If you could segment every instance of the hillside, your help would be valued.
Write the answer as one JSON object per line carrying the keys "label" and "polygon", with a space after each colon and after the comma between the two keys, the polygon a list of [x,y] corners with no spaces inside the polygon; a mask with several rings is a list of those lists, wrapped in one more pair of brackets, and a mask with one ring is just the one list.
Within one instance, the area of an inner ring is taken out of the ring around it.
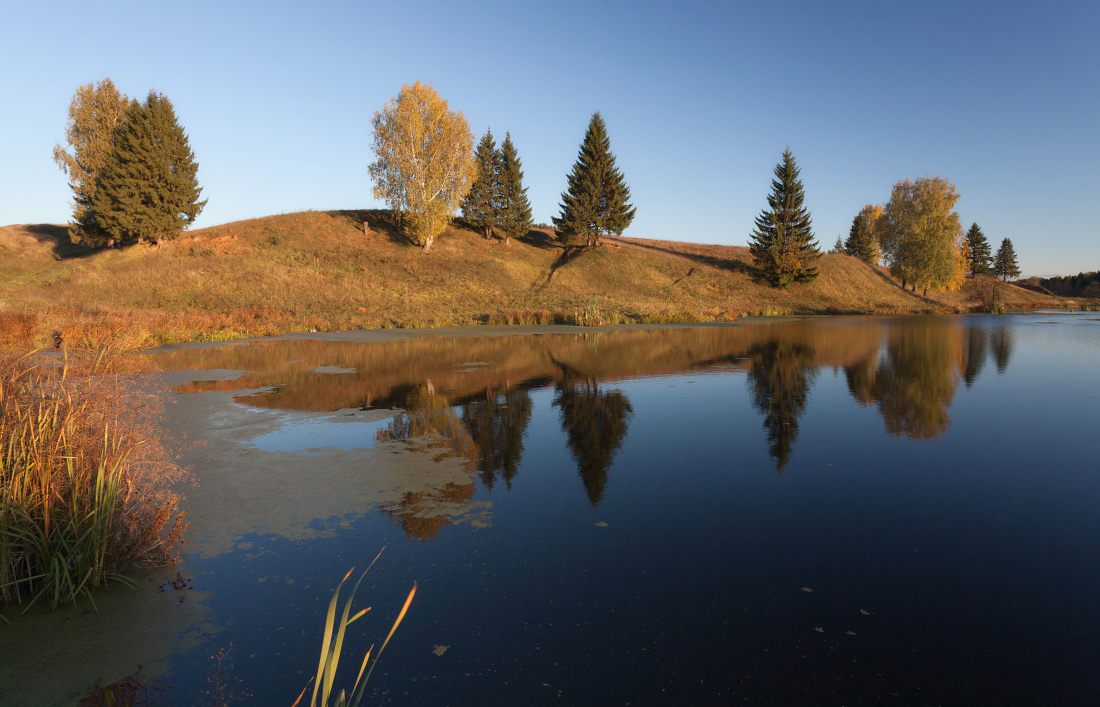
{"label": "hillside", "polygon": [[[885,271],[844,255],[825,255],[820,262],[821,276],[813,283],[778,291],[757,282],[748,247],[716,246],[632,238],[609,238],[596,250],[564,250],[546,230],[536,230],[506,245],[457,226],[450,227],[427,254],[398,237],[386,211],[311,211],[241,221],[189,232],[163,245],[91,251],[69,244],[64,227],[45,225],[0,227],[0,336],[33,339],[41,346],[62,339],[74,347],[108,340],[127,348],[184,340],[215,340],[299,331],[489,323],[608,323],[728,320],[754,314],[968,311],[981,305],[972,281],[961,292],[923,296],[904,291]],[[1058,306],[1062,300],[1008,285],[1001,292],[1010,307]]]}

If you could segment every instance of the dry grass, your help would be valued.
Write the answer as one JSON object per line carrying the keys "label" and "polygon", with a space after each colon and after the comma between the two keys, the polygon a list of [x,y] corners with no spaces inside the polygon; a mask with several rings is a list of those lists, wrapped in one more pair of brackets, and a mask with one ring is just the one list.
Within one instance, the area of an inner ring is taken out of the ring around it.
{"label": "dry grass", "polygon": [[[0,312],[38,315],[32,336],[39,345],[62,344],[85,348],[105,343],[123,349],[184,340],[216,340],[299,331],[399,327],[413,328],[482,323],[560,323],[675,322],[729,320],[743,315],[798,313],[895,313],[970,310],[978,304],[973,292],[920,296],[904,290],[882,270],[843,255],[825,255],[820,262],[821,276],[814,283],[777,291],[758,282],[747,248],[611,237],[598,249],[565,251],[544,228],[505,245],[455,225],[447,229],[427,255],[398,236],[387,213],[378,211],[308,211],[237,222],[193,232],[160,247],[140,246],[91,253],[67,246],[62,227],[11,226],[0,229]],[[1052,304],[1052,298],[1010,286],[1012,302]]]}
{"label": "dry grass", "polygon": [[156,399],[138,392],[114,371],[109,358],[102,355],[77,359],[46,359],[0,351],[0,603],[36,602],[40,597],[52,605],[68,602],[83,594],[91,598],[90,588],[122,575],[137,564],[162,564],[173,560],[184,525],[169,485],[180,478],[182,472],[169,461],[151,426],[150,407]]}

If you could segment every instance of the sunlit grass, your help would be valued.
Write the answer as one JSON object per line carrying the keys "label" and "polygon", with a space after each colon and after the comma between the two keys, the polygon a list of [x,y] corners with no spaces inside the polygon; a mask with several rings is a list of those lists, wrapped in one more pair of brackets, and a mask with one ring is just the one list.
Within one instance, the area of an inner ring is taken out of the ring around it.
{"label": "sunlit grass", "polygon": [[[383,651],[407,613],[416,592],[416,583],[411,589],[396,619],[371,662],[373,644],[367,651],[363,658],[355,681],[350,690],[337,690],[335,684],[347,628],[352,623],[366,615],[371,610],[369,606],[351,614],[354,598],[361,582],[381,554],[380,552],[361,575],[352,588],[337,622],[337,611],[342,588],[355,571],[353,567],[339,583],[330,601],[327,612],[321,650],[316,675],[310,680],[314,687],[309,707],[352,707],[360,704],[368,681]],[[291,707],[299,705],[309,688],[308,683]]]}
{"label": "sunlit grass", "polygon": [[180,469],[168,461],[147,419],[141,416],[150,401],[123,385],[105,354],[78,359],[50,359],[0,352],[0,603],[26,603],[25,611],[41,599],[53,607],[83,595],[92,600],[91,589],[112,579],[128,583],[125,573],[138,564],[166,564],[174,559],[185,524],[167,485],[180,477]]}

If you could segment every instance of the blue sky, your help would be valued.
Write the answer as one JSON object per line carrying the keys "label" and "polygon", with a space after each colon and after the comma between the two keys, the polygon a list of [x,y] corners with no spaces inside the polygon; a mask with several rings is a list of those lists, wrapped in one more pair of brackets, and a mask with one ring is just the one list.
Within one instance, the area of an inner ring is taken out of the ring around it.
{"label": "blue sky", "polygon": [[426,81],[468,119],[476,138],[489,126],[498,137],[510,132],[522,160],[536,221],[550,222],[592,112],[600,110],[638,212],[628,236],[744,245],[767,196],[772,169],[788,145],[799,164],[816,235],[827,250],[864,204],[886,202],[895,181],[938,174],[957,184],[962,223],[978,222],[994,246],[1011,237],[1024,275],[1070,274],[1100,268],[1097,205],[1100,201],[1100,2],[1066,2],[540,2],[148,2],[144,2],[12,3],[0,24],[0,96],[0,224],[67,221],[71,194],[50,153],[63,138],[68,104],[77,86],[109,76],[124,93],[142,98],[151,87],[171,98],[199,161],[199,180],[209,201],[195,227],[297,210],[375,207],[369,178],[371,117],[405,82]]}

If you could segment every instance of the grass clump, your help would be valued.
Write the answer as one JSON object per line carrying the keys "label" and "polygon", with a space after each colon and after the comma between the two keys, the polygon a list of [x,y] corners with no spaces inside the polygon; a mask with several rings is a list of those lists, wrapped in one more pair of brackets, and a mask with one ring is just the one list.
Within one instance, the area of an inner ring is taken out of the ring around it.
{"label": "grass clump", "polygon": [[84,595],[91,599],[91,588],[113,579],[125,581],[124,574],[135,566],[165,564],[174,560],[185,524],[167,485],[181,477],[182,471],[169,461],[147,418],[154,399],[126,386],[105,354],[83,359],[44,359],[0,351],[0,603],[20,603],[29,599],[26,609],[42,598],[52,607]]}
{"label": "grass clump", "polygon": [[[355,682],[350,691],[335,689],[336,672],[340,661],[347,627],[370,611],[370,606],[351,615],[351,607],[360,583],[381,554],[380,552],[358,579],[345,602],[338,622],[336,616],[341,590],[354,571],[353,567],[339,583],[331,598],[327,613],[321,651],[316,676],[310,680],[315,685],[309,707],[353,707],[360,704],[368,681],[384,649],[404,618],[416,592],[415,582],[398,615],[375,656],[374,661],[370,662],[373,644],[367,651],[363,659]],[[291,707],[298,707],[309,687],[308,683]]]}

